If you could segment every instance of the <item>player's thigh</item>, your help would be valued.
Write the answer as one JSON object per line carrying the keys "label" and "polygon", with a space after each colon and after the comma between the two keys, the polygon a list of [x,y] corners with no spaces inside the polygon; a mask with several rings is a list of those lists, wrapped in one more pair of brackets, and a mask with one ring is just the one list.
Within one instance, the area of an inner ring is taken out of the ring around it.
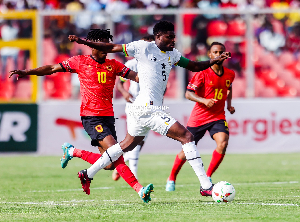
{"label": "player's thigh", "polygon": [[[144,122],[146,118],[142,118],[139,116],[135,116],[131,114],[127,114],[127,131],[129,135],[126,135],[127,139],[125,138],[126,141],[133,141],[133,138],[130,138],[130,136],[134,137],[138,137],[142,136],[143,138],[149,133],[150,129]],[[127,142],[126,143],[127,145]]]}
{"label": "player's thigh", "polygon": [[82,124],[86,132],[87,132],[91,139],[91,145],[94,146],[99,146],[99,141],[101,141],[106,137],[110,135],[117,141],[115,130],[111,131],[112,127],[114,130],[114,124],[111,126],[109,121],[106,120],[114,121],[114,117],[102,117],[94,116],[90,116],[88,117],[82,117]]}
{"label": "player's thigh", "polygon": [[[110,147],[117,143],[117,141],[114,123],[114,117],[106,117],[92,116],[90,117],[82,117],[82,123],[85,130],[87,132],[91,139],[91,145],[93,146],[97,146],[101,154],[102,154]],[[115,165],[111,164],[104,168],[107,170],[113,170]]]}
{"label": "player's thigh", "polygon": [[212,138],[216,141],[217,147],[217,151],[220,153],[225,153],[228,144],[229,138],[229,130],[227,124],[227,122],[223,120],[219,120],[221,121],[216,121],[209,131]]}
{"label": "player's thigh", "polygon": [[194,137],[195,143],[197,146],[197,142],[198,143],[200,139],[202,139],[206,132],[207,128],[205,126],[191,127],[187,126],[187,130],[188,130],[192,133]]}

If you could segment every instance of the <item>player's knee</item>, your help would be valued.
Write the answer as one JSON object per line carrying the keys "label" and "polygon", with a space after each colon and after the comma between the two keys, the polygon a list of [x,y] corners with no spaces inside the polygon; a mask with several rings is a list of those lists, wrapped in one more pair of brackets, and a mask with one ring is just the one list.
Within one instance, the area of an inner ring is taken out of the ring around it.
{"label": "player's knee", "polygon": [[217,150],[220,152],[218,153],[225,154],[227,146],[228,146],[228,141],[224,141],[219,144],[218,145]]}
{"label": "player's knee", "polygon": [[185,138],[185,141],[186,143],[194,141],[194,137],[192,133],[190,131],[186,130],[184,138]]}
{"label": "player's knee", "polygon": [[114,170],[115,168],[114,164],[112,163],[110,164],[103,169],[107,170]]}

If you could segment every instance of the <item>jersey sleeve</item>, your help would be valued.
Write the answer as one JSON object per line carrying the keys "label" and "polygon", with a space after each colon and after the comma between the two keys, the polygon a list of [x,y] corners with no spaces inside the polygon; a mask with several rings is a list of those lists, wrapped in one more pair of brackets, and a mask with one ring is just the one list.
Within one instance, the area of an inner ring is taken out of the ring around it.
{"label": "jersey sleeve", "polygon": [[194,92],[204,84],[204,74],[201,70],[201,72],[196,73],[192,78],[187,87],[188,92],[189,91],[193,91]]}
{"label": "jersey sleeve", "polygon": [[77,72],[78,68],[79,70],[80,64],[80,56],[74,56],[72,57],[67,60],[60,63],[61,67],[63,68],[65,72]]}
{"label": "jersey sleeve", "polygon": [[175,64],[176,66],[180,66],[181,67],[186,68],[190,60],[182,56],[181,56],[179,61],[176,63]]}
{"label": "jersey sleeve", "polygon": [[173,52],[173,64],[176,65],[177,65],[180,60],[182,56],[180,52],[176,49],[174,49]]}
{"label": "jersey sleeve", "polygon": [[134,57],[136,54],[139,48],[140,41],[136,41],[126,44],[122,44],[123,52],[124,53],[126,57],[130,56]]}
{"label": "jersey sleeve", "polygon": [[116,75],[121,76],[119,77],[125,78],[127,77],[130,71],[130,69],[123,64],[115,60],[114,61],[115,64],[114,67]]}

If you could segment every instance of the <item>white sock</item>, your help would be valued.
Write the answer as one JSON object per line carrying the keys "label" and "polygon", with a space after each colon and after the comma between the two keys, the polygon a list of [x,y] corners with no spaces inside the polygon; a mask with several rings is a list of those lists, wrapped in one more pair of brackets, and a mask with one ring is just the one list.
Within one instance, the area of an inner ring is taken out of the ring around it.
{"label": "white sock", "polygon": [[192,142],[190,142],[183,145],[182,146],[184,152],[187,160],[192,167],[198,178],[202,187],[205,189],[211,188],[212,184],[206,174],[203,163],[194,141]]}
{"label": "white sock", "polygon": [[138,165],[139,155],[141,147],[140,145],[137,145],[133,150],[125,153],[124,154],[123,156],[124,158],[125,163],[128,159],[129,163],[129,167],[132,172],[135,176],[137,179],[137,173]]}
{"label": "white sock", "polygon": [[75,148],[73,147],[74,148],[70,148],[68,152],[71,157],[73,157],[73,153]]}
{"label": "white sock", "polygon": [[107,166],[111,163],[117,160],[123,153],[123,152],[119,144],[119,143],[116,144],[108,148],[102,155],[91,167],[87,169],[87,174],[89,178],[93,178],[96,173],[100,170]]}

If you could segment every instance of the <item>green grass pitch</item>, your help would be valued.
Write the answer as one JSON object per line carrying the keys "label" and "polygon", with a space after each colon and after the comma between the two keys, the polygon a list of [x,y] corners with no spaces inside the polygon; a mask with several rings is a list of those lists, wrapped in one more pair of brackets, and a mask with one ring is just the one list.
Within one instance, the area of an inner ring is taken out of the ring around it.
{"label": "green grass pitch", "polygon": [[[74,158],[70,161],[66,169],[60,168],[60,157],[30,156],[0,156],[1,177],[0,181],[0,221],[153,221],[273,221],[300,221],[300,153],[293,154],[275,154],[239,155],[227,154],[223,162],[212,178],[215,183],[222,180],[232,183],[236,190],[236,197],[232,203],[214,203],[211,197],[202,197],[199,193],[199,182],[190,165],[186,163],[177,177],[176,192],[165,192],[165,184],[173,163],[175,155],[141,155],[139,164],[138,177],[142,185],[153,183],[155,192],[151,194],[152,200],[149,204],[143,203],[136,192],[131,189],[122,179],[114,182],[111,178],[111,171],[100,171],[95,177],[91,185],[91,196],[82,192],[80,181],[77,177],[78,171],[89,167],[89,164],[80,159]],[[207,170],[211,155],[202,155],[203,161]]]}

